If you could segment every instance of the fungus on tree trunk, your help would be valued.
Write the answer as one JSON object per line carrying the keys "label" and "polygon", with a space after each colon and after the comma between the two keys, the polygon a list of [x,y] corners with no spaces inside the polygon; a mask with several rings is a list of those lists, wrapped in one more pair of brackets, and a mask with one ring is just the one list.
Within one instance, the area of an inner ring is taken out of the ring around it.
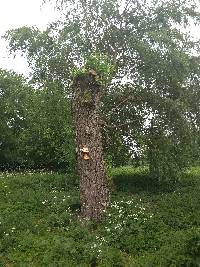
{"label": "fungus on tree trunk", "polygon": [[89,160],[90,159],[88,147],[85,145],[84,144],[82,149],[79,150],[81,151],[83,155],[83,159],[85,160]]}

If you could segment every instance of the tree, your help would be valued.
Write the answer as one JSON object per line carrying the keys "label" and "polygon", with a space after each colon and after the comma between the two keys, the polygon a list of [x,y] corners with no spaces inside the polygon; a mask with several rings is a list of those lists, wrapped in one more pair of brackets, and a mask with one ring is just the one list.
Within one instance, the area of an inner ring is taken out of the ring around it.
{"label": "tree", "polygon": [[[21,50],[27,56],[28,60],[33,66],[33,76],[36,81],[44,84],[49,80],[57,81],[65,87],[67,93],[71,98],[71,73],[75,66],[82,67],[92,54],[97,53],[107,56],[115,67],[112,82],[106,84],[103,89],[102,102],[100,106],[102,114],[101,119],[103,127],[103,136],[131,144],[136,143],[139,148],[145,146],[149,152],[150,169],[153,175],[161,177],[166,176],[168,171],[174,168],[180,170],[188,164],[188,159],[192,151],[192,138],[197,130],[199,117],[196,113],[199,105],[199,90],[198,82],[199,78],[198,55],[199,49],[197,45],[188,34],[184,34],[181,29],[187,27],[191,19],[198,24],[199,18],[195,0],[159,1],[147,1],[136,0],[122,1],[106,0],[89,2],[80,0],[74,1],[61,1],[63,15],[62,20],[52,24],[42,33],[38,29],[25,27],[8,32],[8,37],[11,51]],[[166,159],[171,159],[166,169]],[[154,153],[156,143],[156,150],[161,153]],[[192,104],[191,99],[195,100]],[[164,142],[167,146],[163,147]]]}
{"label": "tree", "polygon": [[70,112],[71,106],[62,89],[55,83],[48,83],[46,86],[39,89],[32,89],[32,93],[29,98],[28,107],[25,113],[25,126],[19,137],[19,143],[20,147],[19,150],[21,155],[26,155],[23,159],[23,166],[28,168],[65,171],[69,172],[74,171],[75,165],[75,153],[74,140],[71,120],[72,120]]}
{"label": "tree", "polygon": [[96,54],[88,58],[88,59],[83,69],[75,71],[73,85],[74,90],[73,109],[74,120],[76,141],[78,169],[80,178],[80,195],[82,216],[90,220],[92,219],[101,220],[104,212],[109,202],[109,194],[107,185],[106,172],[103,156],[103,149],[99,113],[102,95],[105,84],[112,71],[112,67],[106,59]]}
{"label": "tree", "polygon": [[27,84],[25,79],[20,75],[18,75],[13,72],[6,71],[1,69],[0,72],[0,168],[2,169],[11,168],[15,168],[20,164],[21,158],[18,148],[19,148],[19,136],[25,125],[25,120],[24,122],[25,115],[25,111],[27,107],[27,103],[28,95],[30,92],[30,88]]}
{"label": "tree", "polygon": [[70,104],[63,91],[56,83],[48,83],[48,88],[35,89],[28,83],[24,77],[13,72],[0,70],[0,131],[0,169],[36,168],[39,169],[43,168],[48,169],[73,171],[75,166],[75,152],[73,139],[73,135],[70,111]]}

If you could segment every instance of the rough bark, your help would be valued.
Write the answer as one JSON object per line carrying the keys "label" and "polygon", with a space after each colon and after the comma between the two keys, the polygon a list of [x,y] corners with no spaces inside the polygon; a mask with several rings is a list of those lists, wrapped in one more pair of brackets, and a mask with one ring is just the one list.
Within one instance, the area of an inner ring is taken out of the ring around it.
{"label": "rough bark", "polygon": [[78,171],[80,178],[80,190],[81,212],[83,218],[90,220],[101,220],[109,201],[109,193],[107,185],[106,173],[103,158],[102,140],[100,123],[99,122],[99,111],[101,96],[101,87],[96,80],[96,72],[88,72],[88,74],[76,77],[73,84],[74,92],[73,107],[74,125],[75,127],[76,141],[77,163]]}

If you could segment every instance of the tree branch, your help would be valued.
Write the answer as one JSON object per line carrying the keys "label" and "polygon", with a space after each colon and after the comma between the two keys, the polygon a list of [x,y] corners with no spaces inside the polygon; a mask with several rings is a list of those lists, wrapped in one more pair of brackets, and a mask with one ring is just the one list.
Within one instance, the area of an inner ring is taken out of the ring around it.
{"label": "tree branch", "polygon": [[106,115],[106,117],[110,116],[113,112],[117,110],[120,106],[130,100],[133,100],[135,97],[131,95],[132,96],[129,96],[124,99],[110,110]]}
{"label": "tree branch", "polygon": [[102,126],[106,126],[104,127],[111,129],[117,128],[115,129],[121,128],[121,127],[130,125],[136,122],[136,120],[133,120],[131,121],[119,124],[118,125],[114,124],[109,125],[104,121],[102,121],[100,122]]}

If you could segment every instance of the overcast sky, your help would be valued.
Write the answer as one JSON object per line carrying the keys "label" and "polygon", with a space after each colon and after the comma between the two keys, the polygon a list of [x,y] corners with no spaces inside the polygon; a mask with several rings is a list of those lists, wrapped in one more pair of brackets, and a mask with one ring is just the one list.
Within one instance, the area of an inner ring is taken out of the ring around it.
{"label": "overcast sky", "polygon": [[[0,0],[0,36],[2,36],[7,30],[27,25],[28,26],[36,26],[40,29],[44,29],[48,23],[54,21],[58,17],[58,13],[56,12],[51,4],[42,5],[42,0]],[[0,39],[0,68],[9,69],[28,75],[28,68],[26,64],[24,59],[19,56],[14,59],[11,55],[10,58],[6,48],[6,43],[4,39]],[[199,37],[200,27],[196,28],[192,26],[189,30],[193,35]]]}
{"label": "overcast sky", "polygon": [[[28,26],[36,26],[41,29],[44,29],[48,23],[55,20],[58,15],[51,4],[42,5],[42,0],[0,0],[0,36],[2,36],[7,30],[27,25]],[[6,42],[2,39],[0,39],[0,68],[11,69],[16,71],[22,73],[28,74],[28,69],[25,63],[25,60],[19,56],[15,59],[11,56],[9,57],[6,47]]]}

